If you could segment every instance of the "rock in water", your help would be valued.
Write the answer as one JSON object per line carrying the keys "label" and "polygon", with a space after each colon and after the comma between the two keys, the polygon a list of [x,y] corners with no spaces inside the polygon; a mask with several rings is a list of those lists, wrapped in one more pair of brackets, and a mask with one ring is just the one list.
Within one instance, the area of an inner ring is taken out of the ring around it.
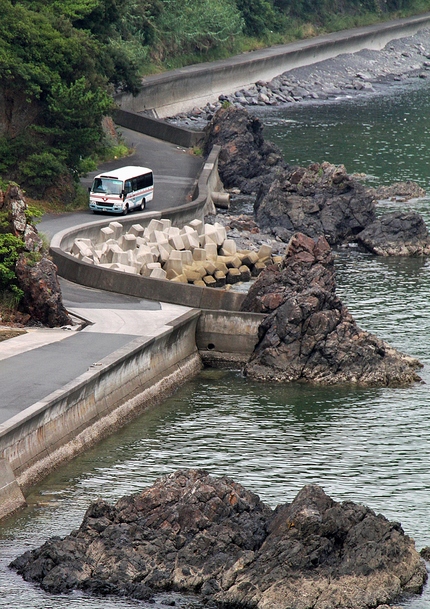
{"label": "rock in water", "polygon": [[264,184],[269,185],[273,178],[273,173],[276,168],[284,166],[280,150],[274,145],[264,140],[263,135],[263,125],[257,117],[250,116],[247,111],[230,106],[219,110],[215,115],[207,130],[206,152],[209,152],[214,145],[221,145],[218,168],[221,179],[225,188],[238,187],[245,194],[257,193]]}
{"label": "rock in water", "polygon": [[315,163],[306,168],[298,167],[281,171],[267,192],[262,191],[256,202],[255,208],[256,218],[261,229],[269,228],[286,243],[294,233],[300,232],[313,238],[324,236],[330,244],[334,245],[353,240],[355,235],[376,219],[375,204],[372,192],[347,173],[343,165],[337,166],[325,162],[321,164]]}
{"label": "rock in water", "polygon": [[357,242],[376,255],[385,256],[425,256],[430,255],[430,236],[424,220],[417,212],[411,211],[398,211],[391,213],[385,214],[376,220],[357,235]]}
{"label": "rock in water", "polygon": [[122,498],[112,507],[100,499],[90,506],[79,529],[63,539],[53,538],[38,549],[27,552],[10,565],[28,581],[37,582],[47,591],[58,593],[81,589],[100,595],[115,594],[147,599],[156,591],[173,590],[199,592],[207,600],[211,599],[225,606],[284,609],[365,609],[392,601],[402,592],[420,593],[427,577],[426,569],[410,538],[405,535],[399,523],[391,522],[364,506],[350,502],[336,503],[318,486],[305,486],[291,504],[287,503],[272,510],[254,494],[226,477],[216,478],[201,470],[181,470],[159,480],[141,493]]}
{"label": "rock in water", "polygon": [[265,269],[251,288],[242,306],[242,310],[268,314],[259,329],[259,341],[250,360],[245,368],[246,375],[257,380],[272,381],[305,381],[324,384],[347,383],[376,386],[405,385],[420,380],[415,369],[422,367],[418,361],[397,351],[375,336],[360,329],[336,294],[333,257],[329,244],[323,236],[316,240],[299,233],[291,239],[286,251],[283,268],[279,270],[275,265]]}

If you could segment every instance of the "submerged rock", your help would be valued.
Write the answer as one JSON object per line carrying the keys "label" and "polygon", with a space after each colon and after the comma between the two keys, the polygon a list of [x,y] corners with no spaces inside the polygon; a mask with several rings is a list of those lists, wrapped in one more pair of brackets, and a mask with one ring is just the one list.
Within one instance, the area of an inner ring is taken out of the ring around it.
{"label": "submerged rock", "polygon": [[241,310],[268,314],[259,329],[259,341],[245,369],[246,375],[257,380],[290,382],[303,381],[325,384],[350,383],[375,386],[406,385],[421,380],[416,371],[421,365],[418,360],[399,352],[375,336],[360,329],[347,309],[337,296],[332,252],[326,238],[320,237],[316,240],[299,233],[292,238],[287,248],[282,269],[272,265],[261,273],[243,303]]}
{"label": "submerged rock", "polygon": [[430,236],[424,220],[417,212],[411,211],[400,211],[386,214],[376,220],[357,235],[357,242],[374,254],[382,256],[425,256],[430,255]]}
{"label": "submerged rock", "polygon": [[215,601],[225,606],[294,609],[365,609],[392,601],[403,592],[420,593],[427,577],[426,569],[410,538],[405,535],[399,523],[391,522],[364,506],[348,502],[339,503],[328,497],[319,486],[306,485],[293,501],[272,509],[259,500],[258,496],[226,477],[216,478],[201,470],[181,470],[160,480],[140,493],[120,499],[114,507],[99,499],[90,506],[79,529],[63,539],[52,538],[39,549],[27,552],[10,565],[27,580],[38,583],[49,592],[60,593],[78,589],[90,591],[98,595],[119,594],[144,600],[159,590],[198,591],[204,599]]}

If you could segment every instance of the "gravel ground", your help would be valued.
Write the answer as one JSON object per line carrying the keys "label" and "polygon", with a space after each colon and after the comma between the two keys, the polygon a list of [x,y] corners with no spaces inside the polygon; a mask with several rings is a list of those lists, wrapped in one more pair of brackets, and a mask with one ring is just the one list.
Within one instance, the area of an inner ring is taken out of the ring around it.
{"label": "gravel ground", "polygon": [[207,105],[203,108],[195,108],[187,114],[180,114],[167,120],[178,125],[198,130],[203,129],[223,102],[229,102],[239,107],[247,107],[250,111],[269,106],[287,106],[291,104],[331,101],[342,97],[385,93],[387,87],[400,83],[413,82],[417,80],[430,78],[430,29],[425,29],[413,36],[391,41],[380,51],[363,50],[353,54],[346,54],[311,65],[293,69],[282,74],[268,82],[260,81],[247,89],[241,89],[231,95],[221,95],[218,101]]}

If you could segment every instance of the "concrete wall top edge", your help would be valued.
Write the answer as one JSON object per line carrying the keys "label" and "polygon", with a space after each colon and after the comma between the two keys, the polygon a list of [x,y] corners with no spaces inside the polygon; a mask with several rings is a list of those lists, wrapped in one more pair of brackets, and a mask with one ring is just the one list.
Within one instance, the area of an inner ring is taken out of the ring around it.
{"label": "concrete wall top edge", "polygon": [[430,25],[430,12],[425,14],[397,20],[392,20],[387,22],[323,35],[283,45],[277,45],[264,49],[260,49],[229,58],[201,64],[195,64],[160,74],[148,76],[141,80],[144,87],[153,83],[170,82],[175,79],[183,78],[185,74],[222,70],[228,65],[235,64],[240,65],[269,56],[281,56],[287,53],[291,53],[310,48],[318,48],[333,42],[350,41],[361,38],[367,35],[371,36],[375,34],[397,32],[407,35],[406,26],[411,26],[415,28],[420,25],[424,27]]}

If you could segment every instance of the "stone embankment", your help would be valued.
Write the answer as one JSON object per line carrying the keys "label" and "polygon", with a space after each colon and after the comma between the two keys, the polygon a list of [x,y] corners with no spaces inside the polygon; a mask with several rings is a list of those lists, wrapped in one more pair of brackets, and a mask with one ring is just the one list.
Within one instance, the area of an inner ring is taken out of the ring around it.
{"label": "stone embankment", "polygon": [[195,219],[181,228],[173,227],[170,219],[152,219],[146,228],[136,223],[125,233],[121,223],[115,221],[100,229],[98,239],[76,238],[69,253],[82,261],[101,267],[158,279],[165,279],[174,282],[187,283],[202,287],[229,288],[232,284],[249,281],[252,277],[256,277],[267,265],[279,262],[280,258],[272,255],[272,248],[268,245],[262,244],[257,250],[238,250],[235,240],[227,238],[226,228],[219,223],[211,224]]}
{"label": "stone embankment", "polygon": [[420,593],[427,578],[426,567],[415,549],[413,540],[405,535],[399,523],[390,522],[367,507],[350,502],[338,503],[325,494],[319,486],[306,485],[291,503],[286,503],[273,510],[256,495],[227,477],[216,478],[201,470],[179,470],[138,493],[121,499],[113,506],[100,499],[90,506],[79,529],[64,538],[53,538],[37,549],[26,552],[10,565],[28,581],[37,583],[45,590],[56,594],[82,590],[101,596],[116,595],[148,600],[157,592],[169,590],[199,593],[203,600],[216,602],[224,606],[264,609],[270,607],[313,609],[375,609],[395,600],[403,593]]}
{"label": "stone embankment", "polygon": [[399,83],[412,82],[418,79],[426,79],[430,77],[430,37],[428,29],[424,29],[412,36],[391,41],[380,51],[365,49],[356,53],[348,53],[310,65],[292,69],[268,81],[260,80],[253,85],[229,95],[220,95],[218,101],[201,108],[197,107],[190,112],[180,114],[167,120],[176,124],[200,129],[211,120],[218,109],[227,103],[239,108],[248,108],[252,110],[261,107],[278,107],[296,105],[302,103],[319,103],[360,95],[378,94]]}
{"label": "stone embankment", "polygon": [[282,268],[272,266],[263,271],[250,290],[242,306],[243,311],[268,314],[259,327],[259,340],[249,362],[244,366],[247,377],[262,381],[278,381],[282,382],[301,381],[323,384],[351,383],[370,386],[405,385],[421,380],[416,371],[421,365],[417,360],[399,352],[377,337],[360,329],[347,309],[336,295],[336,288],[333,256],[329,245],[324,237],[313,239],[299,233],[292,238],[288,246]]}

